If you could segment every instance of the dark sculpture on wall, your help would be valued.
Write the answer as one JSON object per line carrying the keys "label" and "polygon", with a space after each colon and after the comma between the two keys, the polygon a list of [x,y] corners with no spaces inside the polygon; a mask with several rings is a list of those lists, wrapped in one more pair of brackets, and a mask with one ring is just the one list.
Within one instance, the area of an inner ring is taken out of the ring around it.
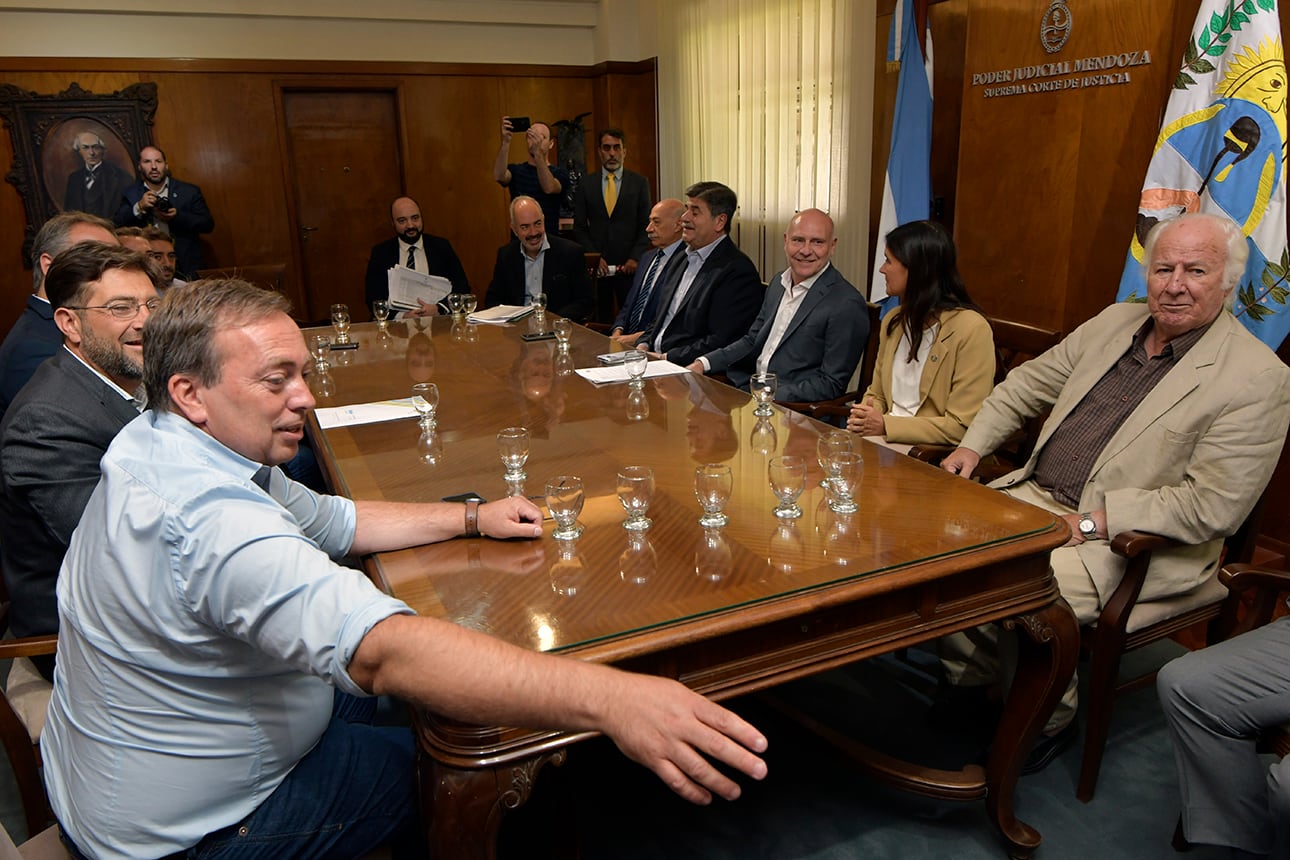
{"label": "dark sculpture on wall", "polygon": [[139,149],[152,144],[151,130],[157,106],[157,89],[154,83],[136,84],[109,95],[94,95],[73,82],[68,89],[55,95],[43,95],[8,84],[0,85],[0,117],[10,136],[14,153],[13,168],[5,178],[23,197],[27,220],[23,241],[23,260],[28,263],[34,234],[49,217],[67,208],[81,208],[111,217],[123,187],[133,181]]}
{"label": "dark sculpture on wall", "polygon": [[561,119],[552,124],[556,132],[557,151],[560,156],[561,165],[569,172],[569,182],[562,195],[561,216],[573,217],[575,194],[580,182],[586,171],[585,144],[585,130],[581,121],[591,112],[585,112],[578,115],[572,120]]}

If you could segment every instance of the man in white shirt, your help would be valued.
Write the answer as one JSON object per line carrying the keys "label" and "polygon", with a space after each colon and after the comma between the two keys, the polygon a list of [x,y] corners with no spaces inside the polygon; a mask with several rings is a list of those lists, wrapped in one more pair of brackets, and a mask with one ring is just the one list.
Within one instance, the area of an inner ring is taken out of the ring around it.
{"label": "man in white shirt", "polygon": [[751,374],[771,372],[777,376],[776,400],[807,401],[830,399],[844,393],[867,344],[869,322],[863,297],[829,262],[837,244],[831,217],[819,209],[808,209],[794,216],[783,238],[788,267],[770,282],[760,312],[747,334],[732,344],[699,357],[687,367],[696,373],[725,372],[733,384],[747,391]]}

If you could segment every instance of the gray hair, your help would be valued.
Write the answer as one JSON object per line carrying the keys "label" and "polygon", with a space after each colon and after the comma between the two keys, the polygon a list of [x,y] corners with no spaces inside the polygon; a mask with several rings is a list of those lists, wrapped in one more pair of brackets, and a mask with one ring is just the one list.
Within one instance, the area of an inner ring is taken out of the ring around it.
{"label": "gray hair", "polygon": [[1238,225],[1228,217],[1214,214],[1197,212],[1184,214],[1159,222],[1151,228],[1143,245],[1143,262],[1144,276],[1148,278],[1155,245],[1168,229],[1183,223],[1196,222],[1208,223],[1224,240],[1227,252],[1224,263],[1223,284],[1226,294],[1224,303],[1228,311],[1232,309],[1236,295],[1236,287],[1245,270],[1249,254],[1248,244]]}
{"label": "gray hair", "polygon": [[116,227],[111,221],[88,213],[77,211],[66,211],[51,218],[42,225],[33,240],[31,259],[33,270],[33,291],[38,291],[43,284],[44,276],[40,264],[41,257],[45,255],[56,257],[71,245],[70,233],[77,224],[88,224],[100,227],[113,235]]}

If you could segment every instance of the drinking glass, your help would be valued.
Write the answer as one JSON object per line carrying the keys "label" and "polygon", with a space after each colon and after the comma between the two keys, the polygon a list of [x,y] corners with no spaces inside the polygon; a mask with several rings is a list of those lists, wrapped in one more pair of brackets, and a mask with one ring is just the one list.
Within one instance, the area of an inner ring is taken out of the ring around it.
{"label": "drinking glass", "polygon": [[652,469],[644,466],[626,466],[619,470],[617,477],[617,492],[620,503],[628,515],[623,524],[624,528],[630,531],[641,531],[649,529],[653,523],[646,515],[653,497],[655,485]]}
{"label": "drinking glass", "polygon": [[547,306],[547,294],[540,292],[532,300],[531,304],[534,309],[534,316],[539,320],[545,319],[545,313]]}
{"label": "drinking glass", "polygon": [[756,399],[758,404],[753,413],[756,417],[768,417],[774,414],[771,402],[775,396],[777,385],[777,378],[775,373],[766,372],[753,374],[750,380],[750,390]]}
{"label": "drinking glass", "polygon": [[722,512],[731,495],[733,482],[731,468],[724,464],[706,464],[695,469],[695,490],[696,496],[704,512],[698,522],[706,528],[722,527],[728,523],[728,516]]}
{"label": "drinking glass", "polygon": [[644,385],[643,378],[647,368],[648,357],[645,353],[638,350],[631,350],[626,353],[623,363],[630,380],[629,385],[635,389],[642,389]]}
{"label": "drinking glass", "polygon": [[551,536],[559,540],[571,540],[580,537],[583,532],[583,526],[576,521],[583,507],[584,501],[584,485],[580,476],[562,475],[549,479],[545,486],[545,496],[548,509],[557,525]]}
{"label": "drinking glass", "polygon": [[462,294],[453,292],[447,295],[446,300],[451,314],[454,319],[460,319],[463,312],[463,298]]}
{"label": "drinking glass", "polygon": [[841,451],[833,454],[829,464],[830,480],[833,492],[829,502],[830,508],[836,513],[850,514],[859,510],[854,498],[858,489],[863,470],[863,461],[860,455],[852,451]]}
{"label": "drinking glass", "polygon": [[825,475],[819,486],[829,490],[831,476],[830,463],[835,453],[842,452],[849,452],[853,450],[852,434],[847,431],[835,430],[822,435],[819,439],[817,446],[817,460]]}
{"label": "drinking glass", "polygon": [[342,303],[331,304],[330,313],[331,322],[337,333],[337,342],[342,343],[347,343],[349,339],[347,334],[351,324],[351,319],[347,305]]}
{"label": "drinking glass", "polygon": [[310,337],[309,346],[315,369],[319,373],[325,373],[329,367],[329,361],[331,346],[331,339],[329,335],[321,334],[315,334]]}
{"label": "drinking glass", "polygon": [[473,314],[477,308],[477,297],[472,293],[463,294],[463,312],[467,315]]}
{"label": "drinking glass", "polygon": [[802,510],[796,501],[805,489],[806,464],[803,457],[786,455],[772,458],[768,466],[768,474],[771,490],[780,503],[772,510],[776,517],[783,519],[796,519],[802,515]]}
{"label": "drinking glass", "polygon": [[387,300],[375,300],[372,304],[373,317],[377,321],[378,327],[378,331],[383,332],[387,331],[388,326],[389,306]]}
{"label": "drinking glass", "polygon": [[561,352],[568,351],[572,334],[573,322],[565,318],[557,318],[553,324],[553,329]]}
{"label": "drinking glass", "polygon": [[524,427],[509,427],[499,432],[497,436],[499,455],[506,468],[505,479],[509,482],[517,482],[522,481],[528,476],[523,468],[528,458],[530,438],[529,432]]}
{"label": "drinking glass", "polygon": [[650,406],[648,396],[644,390],[633,390],[628,393],[626,401],[626,416],[629,421],[637,422],[648,418],[650,411]]}
{"label": "drinking glass", "polygon": [[420,416],[420,424],[422,428],[428,430],[434,428],[437,424],[435,415],[439,401],[439,392],[435,383],[424,382],[413,385],[411,401],[414,408]]}

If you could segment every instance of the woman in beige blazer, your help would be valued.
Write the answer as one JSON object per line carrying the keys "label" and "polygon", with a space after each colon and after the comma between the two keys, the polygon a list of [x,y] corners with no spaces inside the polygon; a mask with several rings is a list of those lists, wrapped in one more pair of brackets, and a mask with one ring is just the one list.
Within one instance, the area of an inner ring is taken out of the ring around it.
{"label": "woman in beige blazer", "polygon": [[872,382],[851,411],[846,428],[866,436],[882,436],[890,443],[957,445],[994,384],[995,358],[993,338],[988,322],[970,298],[957,269],[954,242],[942,227],[927,220],[901,225],[888,234],[881,273],[885,274],[888,294],[900,299],[900,306],[880,325],[880,344]]}

